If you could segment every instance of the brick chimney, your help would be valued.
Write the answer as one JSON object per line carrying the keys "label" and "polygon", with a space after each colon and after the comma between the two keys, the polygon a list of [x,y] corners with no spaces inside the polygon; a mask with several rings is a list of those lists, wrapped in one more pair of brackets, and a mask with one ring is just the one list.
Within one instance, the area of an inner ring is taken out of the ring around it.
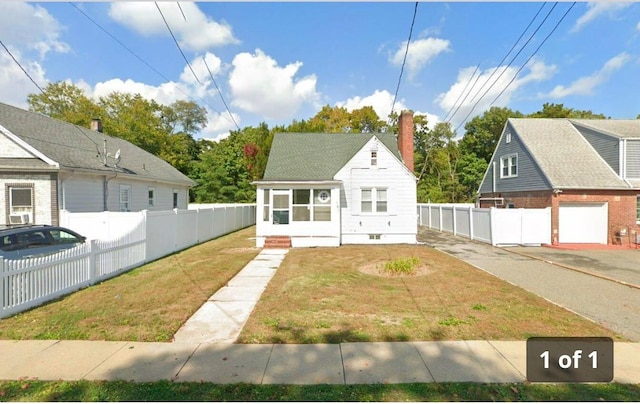
{"label": "brick chimney", "polygon": [[414,171],[414,148],[413,141],[414,143],[413,120],[413,112],[409,110],[401,111],[398,122],[398,147],[404,163],[409,170],[413,173]]}
{"label": "brick chimney", "polygon": [[102,123],[100,119],[98,118],[93,118],[92,120],[90,129],[94,131],[96,131],[102,133],[103,131]]}

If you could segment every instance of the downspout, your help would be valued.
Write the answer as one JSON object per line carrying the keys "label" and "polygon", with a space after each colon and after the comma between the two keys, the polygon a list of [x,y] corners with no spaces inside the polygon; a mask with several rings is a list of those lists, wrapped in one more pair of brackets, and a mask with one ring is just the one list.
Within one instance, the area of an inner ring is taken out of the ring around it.
{"label": "downspout", "polygon": [[108,182],[116,178],[118,174],[114,171],[115,175],[107,180],[107,176],[105,174],[103,181],[103,211],[108,211],[108,193],[109,195],[108,188]]}

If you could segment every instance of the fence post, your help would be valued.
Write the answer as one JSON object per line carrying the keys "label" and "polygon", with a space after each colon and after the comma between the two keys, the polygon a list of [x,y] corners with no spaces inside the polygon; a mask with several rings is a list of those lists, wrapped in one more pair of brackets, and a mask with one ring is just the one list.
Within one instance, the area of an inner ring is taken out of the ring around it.
{"label": "fence post", "polygon": [[469,207],[468,209],[469,223],[469,227],[470,239],[473,240],[474,238],[473,216],[473,207]]}
{"label": "fence post", "polygon": [[432,205],[430,204],[427,205],[428,211],[427,209],[428,217],[428,226],[431,230],[432,227],[432,223],[431,214]]}
{"label": "fence post", "polygon": [[94,239],[89,241],[89,261],[88,270],[89,284],[93,285],[96,277],[97,255],[97,240]]}
{"label": "fence post", "polygon": [[495,207],[491,207],[489,211],[490,235],[489,234],[490,239],[490,243],[494,246],[496,246],[496,244],[494,241],[494,213],[496,208]]}
{"label": "fence post", "polygon": [[453,234],[456,235],[457,235],[457,227],[456,212],[456,208],[454,204],[452,207],[452,220]]}
{"label": "fence post", "polygon": [[439,212],[439,226],[438,230],[441,231],[443,231],[443,220],[442,209],[442,205],[440,205],[438,206]]}

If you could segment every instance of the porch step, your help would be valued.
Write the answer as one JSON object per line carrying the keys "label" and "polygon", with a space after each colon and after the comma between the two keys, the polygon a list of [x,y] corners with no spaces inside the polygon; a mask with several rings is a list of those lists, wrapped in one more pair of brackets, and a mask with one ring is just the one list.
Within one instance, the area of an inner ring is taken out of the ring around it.
{"label": "porch step", "polygon": [[288,236],[268,236],[265,241],[264,248],[291,248],[291,238]]}

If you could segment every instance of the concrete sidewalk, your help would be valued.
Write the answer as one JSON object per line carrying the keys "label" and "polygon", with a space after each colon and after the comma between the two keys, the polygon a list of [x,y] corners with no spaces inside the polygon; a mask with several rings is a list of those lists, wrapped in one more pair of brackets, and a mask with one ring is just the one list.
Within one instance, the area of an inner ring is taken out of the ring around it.
{"label": "concrete sidewalk", "polygon": [[[4,359],[0,370],[0,379],[11,380],[34,378],[41,380],[123,380],[141,382],[168,380],[179,382],[210,382],[218,384],[242,383],[259,384],[348,384],[457,382],[506,383],[525,381],[526,374],[526,341],[458,341],[424,342],[358,343],[300,345],[245,345],[223,344],[148,343],[44,340],[40,341],[0,341],[0,356]],[[640,384],[640,343],[616,343],[614,345],[614,382]]]}

